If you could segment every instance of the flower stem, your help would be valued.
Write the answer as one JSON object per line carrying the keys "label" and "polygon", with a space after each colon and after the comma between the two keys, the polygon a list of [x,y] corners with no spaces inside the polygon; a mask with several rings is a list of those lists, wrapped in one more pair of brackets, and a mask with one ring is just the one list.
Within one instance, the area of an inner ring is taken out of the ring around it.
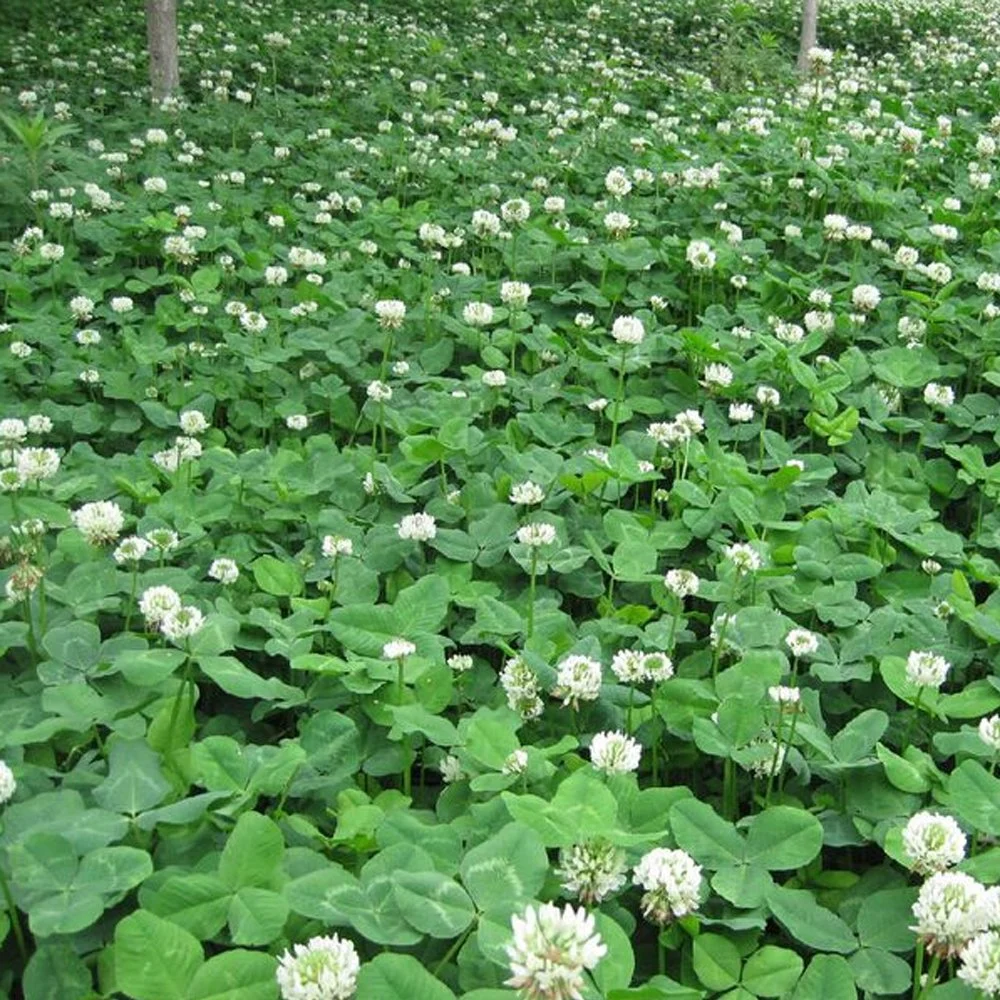
{"label": "flower stem", "polygon": [[623,402],[625,369],[627,354],[627,345],[623,345],[621,355],[618,376],[615,405],[615,410],[612,421],[612,428],[610,444],[612,448],[616,445],[619,419],[619,411]]}
{"label": "flower stem", "polygon": [[29,957],[18,911],[14,903],[8,881],[4,872],[0,868],[0,887],[10,918],[11,925],[19,953],[23,962],[27,963]]}
{"label": "flower stem", "polygon": [[534,626],[534,616],[536,593],[537,563],[538,559],[537,547],[532,546],[531,555],[529,595],[528,615],[526,635],[526,641],[530,640],[533,634]]}

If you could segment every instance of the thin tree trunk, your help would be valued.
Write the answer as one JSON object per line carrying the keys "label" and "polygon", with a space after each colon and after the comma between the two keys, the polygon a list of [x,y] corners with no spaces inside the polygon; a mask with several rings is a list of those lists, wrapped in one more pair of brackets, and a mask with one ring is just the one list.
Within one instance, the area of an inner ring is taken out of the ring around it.
{"label": "thin tree trunk", "polygon": [[169,95],[179,88],[178,44],[177,39],[177,0],[147,0],[145,5],[150,68],[150,78],[153,100],[158,101]]}
{"label": "thin tree trunk", "polygon": [[799,53],[797,63],[797,67],[800,72],[806,72],[809,68],[808,51],[817,46],[817,31],[819,0],[803,0],[801,28]]}

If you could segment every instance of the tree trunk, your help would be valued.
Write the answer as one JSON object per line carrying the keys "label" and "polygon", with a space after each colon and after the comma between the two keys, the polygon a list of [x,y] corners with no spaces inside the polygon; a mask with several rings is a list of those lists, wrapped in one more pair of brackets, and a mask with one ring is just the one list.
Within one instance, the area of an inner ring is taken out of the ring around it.
{"label": "tree trunk", "polygon": [[801,28],[799,53],[797,63],[797,67],[800,72],[806,72],[809,68],[808,51],[817,45],[817,29],[819,0],[803,0]]}
{"label": "tree trunk", "polygon": [[177,0],[147,0],[145,5],[150,68],[150,78],[153,101],[159,101],[179,88],[179,75],[177,29]]}

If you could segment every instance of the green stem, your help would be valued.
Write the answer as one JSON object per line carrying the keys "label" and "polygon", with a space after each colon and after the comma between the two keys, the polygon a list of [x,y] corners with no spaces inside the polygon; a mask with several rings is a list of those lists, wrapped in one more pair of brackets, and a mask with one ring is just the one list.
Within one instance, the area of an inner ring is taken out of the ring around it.
{"label": "green stem", "polygon": [[526,636],[526,641],[530,640],[533,634],[534,626],[534,618],[536,591],[537,565],[538,557],[537,547],[533,546],[531,554],[528,616]]}
{"label": "green stem", "polygon": [[777,729],[775,735],[775,749],[769,770],[766,787],[764,805],[766,809],[770,805],[770,797],[779,761],[782,741],[783,715],[779,712]]}
{"label": "green stem", "polygon": [[629,697],[627,709],[626,727],[626,731],[629,736],[631,736],[633,729],[633,715],[635,688],[630,686],[629,691]]}
{"label": "green stem", "polygon": [[625,369],[627,353],[627,345],[623,345],[621,355],[618,376],[616,395],[615,408],[612,421],[611,445],[612,449],[616,445],[619,417],[619,411],[623,402]]}
{"label": "green stem", "polygon": [[0,868],[0,886],[10,918],[11,925],[19,953],[23,962],[27,963],[29,957],[18,911],[14,903],[8,881],[4,872]]}
{"label": "green stem", "polygon": [[452,944],[443,956],[435,966],[432,972],[433,977],[437,977],[441,971],[447,964],[457,953],[465,943],[474,928],[478,925],[473,921],[457,939]]}
{"label": "green stem", "polygon": [[[923,1000],[924,997],[929,995],[933,989],[936,982],[937,975],[941,960],[940,955],[934,954],[931,959],[926,978],[926,984],[920,987],[919,993],[917,995],[918,1000]],[[919,977],[916,977],[916,981],[919,986]]]}
{"label": "green stem", "polygon": [[132,616],[134,612],[134,605],[137,586],[138,563],[136,560],[133,565],[131,580],[130,590],[124,626],[124,631],[128,633],[130,626]]}

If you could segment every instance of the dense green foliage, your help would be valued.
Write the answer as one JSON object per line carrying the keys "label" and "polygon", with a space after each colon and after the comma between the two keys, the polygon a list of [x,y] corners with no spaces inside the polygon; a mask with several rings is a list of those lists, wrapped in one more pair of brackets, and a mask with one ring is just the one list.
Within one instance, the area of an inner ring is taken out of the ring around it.
{"label": "dense green foliage", "polygon": [[[0,47],[0,585],[0,998],[178,1000],[344,997],[378,1000],[875,998],[902,995],[960,1000],[1000,986],[1000,909],[985,888],[1000,880],[1000,597],[1000,234],[996,200],[1000,128],[1000,4],[967,0],[827,0],[809,78],[794,76],[798,1],[675,0],[529,3],[181,3],[182,95],[149,108],[140,4],[14,3]],[[580,907],[545,953],[569,984],[558,988],[516,965],[536,943],[518,918],[547,901]],[[313,994],[287,980],[295,945],[338,934],[346,987]],[[935,871],[946,866],[964,896],[937,925]]]}

